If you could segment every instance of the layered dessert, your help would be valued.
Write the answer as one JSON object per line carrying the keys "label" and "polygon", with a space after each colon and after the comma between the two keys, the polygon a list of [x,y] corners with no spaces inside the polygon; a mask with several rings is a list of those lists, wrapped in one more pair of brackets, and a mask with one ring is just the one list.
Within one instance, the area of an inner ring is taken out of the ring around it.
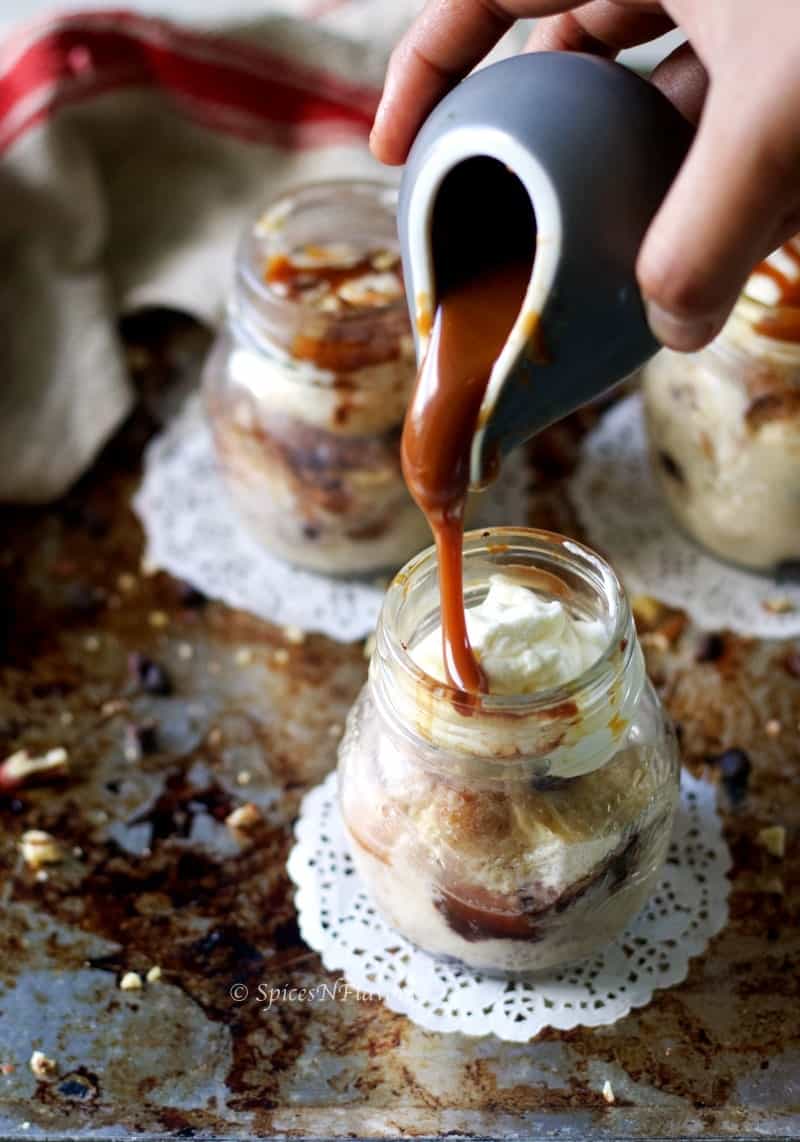
{"label": "layered dessert", "polygon": [[753,569],[766,570],[800,559],[800,242],[796,239],[773,254],[753,274],[725,329],[712,345],[697,354],[685,355],[663,350],[643,371],[643,389],[653,464],[675,518],[686,531],[716,555]]}
{"label": "layered dessert", "polygon": [[[398,566],[425,542],[425,528],[403,484],[399,454],[401,426],[415,371],[413,346],[405,303],[399,255],[395,245],[393,212],[381,197],[387,190],[368,184],[320,184],[282,200],[259,220],[243,247],[228,328],[214,350],[206,371],[206,402],[220,464],[238,512],[262,544],[293,563],[333,573],[364,572]],[[323,231],[342,236],[330,241],[308,240]]]}
{"label": "layered dessert", "polygon": [[563,601],[521,585],[512,574],[492,575],[484,600],[466,610],[470,642],[488,683],[483,708],[457,714],[446,681],[440,628],[435,623],[407,652],[418,671],[418,714],[412,726],[380,713],[380,698],[365,692],[351,718],[341,755],[341,805],[355,863],[374,900],[391,925],[423,949],[492,972],[534,971],[585,957],[619,933],[652,892],[666,853],[677,794],[675,744],[644,681],[638,646],[626,657],[628,682],[601,702],[562,695],[607,655],[610,632],[604,621],[575,614]]}

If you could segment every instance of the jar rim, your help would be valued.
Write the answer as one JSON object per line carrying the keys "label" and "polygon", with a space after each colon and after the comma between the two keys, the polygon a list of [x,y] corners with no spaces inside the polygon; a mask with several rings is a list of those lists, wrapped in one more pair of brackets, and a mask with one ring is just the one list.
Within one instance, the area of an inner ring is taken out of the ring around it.
{"label": "jar rim", "polygon": [[[479,712],[499,715],[504,714],[556,716],[559,709],[599,688],[607,690],[610,669],[616,674],[625,669],[636,649],[635,638],[630,637],[633,619],[626,594],[618,577],[606,560],[590,548],[576,540],[549,530],[522,527],[492,527],[465,532],[463,554],[465,562],[471,557],[496,554],[491,548],[505,547],[503,554],[513,553],[514,544],[528,555],[538,550],[544,555],[556,555],[573,569],[579,569],[608,604],[609,630],[607,643],[601,655],[574,679],[528,694],[487,694],[480,697]],[[399,616],[412,579],[431,571],[436,562],[436,548],[432,545],[412,559],[396,574],[387,591],[379,621],[379,630],[383,635],[382,643],[394,663],[409,682],[426,688],[439,698],[457,703],[462,694],[460,690],[427,674],[417,663],[406,644],[398,638],[387,636],[387,630]]]}
{"label": "jar rim", "polygon": [[[250,301],[269,307],[277,317],[315,312],[313,307],[281,296],[271,289],[254,264],[253,245],[258,236],[258,224],[271,212],[276,211],[285,204],[287,211],[295,204],[301,206],[317,196],[345,191],[358,195],[367,194],[375,199],[384,196],[386,210],[395,212],[398,196],[398,186],[389,180],[376,178],[352,178],[340,177],[293,184],[283,189],[278,195],[265,201],[248,221],[238,247],[236,259],[236,278],[247,292]],[[369,310],[354,308],[352,312],[345,311],[334,315],[336,323],[346,327],[366,319],[373,320],[405,311],[406,305],[405,295]]]}

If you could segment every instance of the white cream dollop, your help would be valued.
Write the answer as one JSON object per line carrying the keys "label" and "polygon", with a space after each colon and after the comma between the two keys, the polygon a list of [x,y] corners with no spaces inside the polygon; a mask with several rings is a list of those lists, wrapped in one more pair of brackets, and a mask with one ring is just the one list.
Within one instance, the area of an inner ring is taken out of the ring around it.
{"label": "white cream dollop", "polygon": [[[471,645],[487,677],[490,693],[505,695],[531,694],[563,684],[576,678],[600,658],[608,642],[608,634],[602,621],[574,618],[558,599],[549,600],[515,581],[511,576],[499,573],[490,576],[488,593],[480,604],[467,610],[467,627]],[[410,651],[418,667],[441,682],[446,680],[442,651],[442,626],[438,625]]]}

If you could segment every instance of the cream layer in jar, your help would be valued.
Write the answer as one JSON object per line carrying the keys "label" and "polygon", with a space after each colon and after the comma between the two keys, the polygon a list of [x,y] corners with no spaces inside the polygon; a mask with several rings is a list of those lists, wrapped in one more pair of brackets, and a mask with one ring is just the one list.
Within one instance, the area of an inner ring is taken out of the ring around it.
{"label": "cream layer in jar", "polygon": [[[423,679],[405,705],[395,684],[388,710],[382,697],[380,652],[375,653],[371,682],[351,717],[340,757],[341,801],[354,861],[381,912],[395,928],[424,949],[490,971],[534,971],[586,956],[615,936],[650,895],[666,852],[677,793],[675,741],[645,678],[638,644],[609,650],[610,628],[602,619],[577,616],[566,604],[520,585],[511,574],[491,576],[485,598],[467,611],[470,637],[491,689],[480,709],[458,713],[444,684],[440,631],[435,624],[408,650]],[[593,685],[575,688],[596,667],[601,673]]]}
{"label": "cream layer in jar", "polygon": [[643,387],[648,431],[654,466],[675,518],[690,535],[721,557],[753,569],[768,569],[800,559],[800,308],[786,303],[794,291],[800,305],[800,243],[796,240],[775,253],[754,272],[725,329],[713,344],[697,354],[683,355],[664,350],[643,369]]}

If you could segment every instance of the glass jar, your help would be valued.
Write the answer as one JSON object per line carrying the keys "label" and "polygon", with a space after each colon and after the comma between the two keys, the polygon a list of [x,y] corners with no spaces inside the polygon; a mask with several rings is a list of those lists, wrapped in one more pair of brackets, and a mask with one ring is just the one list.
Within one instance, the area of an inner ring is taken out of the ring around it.
{"label": "glass jar", "polygon": [[565,685],[525,696],[484,695],[476,707],[417,667],[412,650],[439,621],[436,559],[432,548],[411,561],[394,579],[383,605],[367,682],[350,715],[339,755],[339,792],[341,809],[356,867],[380,911],[395,929],[425,950],[490,972],[528,972],[583,958],[615,937],[651,894],[667,851],[678,793],[679,764],[674,733],[647,678],[628,603],[613,571],[591,550],[550,532],[506,528],[469,532],[464,545],[465,598],[468,608],[483,600],[491,574],[501,570],[548,600],[558,599],[573,617],[603,621],[605,651],[583,674]]}
{"label": "glass jar", "polygon": [[[653,465],[673,514],[684,530],[706,548],[725,559],[753,570],[768,570],[800,560],[800,311],[777,308],[744,294],[718,339],[695,355],[662,350],[642,371],[646,420]],[[794,325],[796,340],[788,340]]]}
{"label": "glass jar", "polygon": [[415,375],[414,348],[403,290],[395,222],[396,190],[375,181],[341,181],[307,185],[274,201],[247,230],[239,252],[227,323],[208,360],[204,383],[206,405],[218,459],[232,502],[255,537],[267,548],[295,564],[332,573],[365,572],[399,565],[429,541],[427,526],[403,484],[399,455],[402,422]]}

